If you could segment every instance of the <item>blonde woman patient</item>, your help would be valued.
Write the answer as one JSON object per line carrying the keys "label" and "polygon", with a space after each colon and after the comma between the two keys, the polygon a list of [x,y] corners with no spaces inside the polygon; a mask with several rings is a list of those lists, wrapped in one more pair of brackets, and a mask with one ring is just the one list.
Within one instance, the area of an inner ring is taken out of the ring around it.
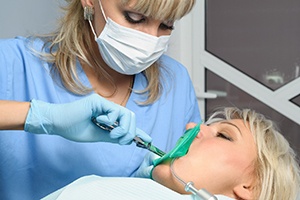
{"label": "blonde woman patient", "polygon": [[[204,189],[219,199],[217,200],[226,200],[230,199],[241,200],[296,200],[300,184],[299,164],[296,159],[296,155],[285,138],[281,135],[273,122],[262,115],[250,109],[224,108],[215,112],[205,124],[200,124],[200,131],[195,124],[189,124],[187,128],[197,132],[187,152],[184,156],[176,158],[168,158],[164,159],[150,167],[145,166],[150,170],[139,177],[148,178],[151,176],[152,179],[140,179],[93,177],[85,177],[74,183],[77,193],[72,188],[72,184],[67,187],[60,195],[66,195],[70,192],[85,196],[84,192],[86,188],[100,184],[93,189],[95,198],[99,198],[118,199],[120,194],[129,199],[186,199],[211,200],[211,199],[199,197],[187,192],[183,182],[187,183],[192,181],[196,190]],[[113,188],[119,191],[107,193],[103,187]],[[148,153],[146,157],[158,157]],[[139,193],[134,191],[138,190],[144,191]]]}
{"label": "blonde woman patient", "polygon": [[[214,194],[222,194],[235,199],[254,200],[276,200],[280,199],[295,200],[300,187],[300,178],[299,163],[293,150],[286,139],[278,131],[276,124],[262,115],[252,110],[246,109],[240,110],[236,108],[224,108],[226,109],[215,112],[207,122],[200,127],[200,131],[192,143],[186,156],[181,157],[175,160],[173,164],[173,168],[177,175],[184,180],[188,181],[192,180],[197,188],[204,188]],[[154,180],[180,193],[185,193],[181,183],[171,174],[169,162],[154,167],[152,176]],[[190,128],[196,125],[190,124],[186,127]]]}

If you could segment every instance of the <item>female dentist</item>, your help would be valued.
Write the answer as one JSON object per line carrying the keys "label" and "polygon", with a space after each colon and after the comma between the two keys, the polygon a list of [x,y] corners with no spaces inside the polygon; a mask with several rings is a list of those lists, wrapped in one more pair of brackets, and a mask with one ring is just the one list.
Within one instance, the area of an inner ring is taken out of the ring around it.
{"label": "female dentist", "polygon": [[[180,63],[163,54],[166,50],[175,21],[187,14],[193,8],[194,0],[87,0],[67,1],[64,16],[55,32],[44,37],[20,37],[0,41],[0,113],[0,153],[0,199],[38,199],[68,184],[81,176],[93,174],[104,176],[133,176],[143,161],[146,151],[133,145],[122,146],[118,144],[131,144],[132,138],[137,135],[147,142],[151,141],[159,148],[165,151],[171,150],[184,131],[187,123],[201,121],[193,86],[186,70]],[[91,122],[93,116],[99,121],[109,125],[118,120],[120,126],[109,134],[102,131]]]}

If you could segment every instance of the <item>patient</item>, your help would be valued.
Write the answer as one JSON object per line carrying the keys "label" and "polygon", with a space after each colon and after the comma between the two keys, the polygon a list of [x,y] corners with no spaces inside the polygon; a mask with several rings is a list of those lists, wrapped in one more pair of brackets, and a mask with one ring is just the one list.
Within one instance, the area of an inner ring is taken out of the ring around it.
{"label": "patient", "polygon": [[[236,108],[226,108],[221,111],[217,112],[208,120],[207,125],[201,125],[200,131],[191,145],[186,155],[175,160],[173,164],[173,169],[180,178],[186,182],[193,181],[197,189],[204,188],[214,194],[222,194],[235,199],[282,200],[295,200],[299,186],[299,166],[296,161],[294,152],[290,147],[285,138],[277,131],[275,126],[272,121],[268,120],[262,115],[248,109],[240,110]],[[185,193],[183,185],[173,176],[170,170],[170,162],[166,162],[157,166],[153,169],[152,176],[154,180],[180,193]]]}
{"label": "patient", "polygon": [[[174,159],[158,159],[161,162],[154,161],[155,166],[152,171],[152,179],[129,178],[85,177],[76,181],[65,188],[46,198],[44,200],[66,197],[65,199],[78,199],[83,198],[88,199],[84,193],[90,192],[88,197],[91,197],[91,190],[94,190],[94,198],[99,199],[104,198],[112,200],[121,198],[126,199],[197,199],[196,197],[187,194],[181,181],[187,182],[192,181],[197,189],[204,188],[211,193],[216,195],[219,200],[227,199],[262,200],[295,200],[300,186],[299,169],[295,154],[284,137],[277,131],[275,126],[272,121],[268,120],[262,115],[248,109],[240,110],[236,108],[225,108],[214,113],[206,123],[206,125],[201,125],[199,133],[196,129],[200,125],[190,124],[187,128],[196,128],[188,130],[185,135],[190,131],[196,130],[197,131],[185,155]],[[172,165],[173,175],[170,167],[173,160]]]}

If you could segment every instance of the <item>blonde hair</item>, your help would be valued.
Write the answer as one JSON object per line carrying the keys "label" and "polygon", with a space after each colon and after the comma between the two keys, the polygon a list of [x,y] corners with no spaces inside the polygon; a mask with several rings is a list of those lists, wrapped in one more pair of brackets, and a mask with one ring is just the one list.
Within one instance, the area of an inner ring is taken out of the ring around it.
{"label": "blonde hair", "polygon": [[214,113],[207,122],[207,124],[222,120],[243,119],[246,126],[248,126],[253,134],[256,144],[258,153],[256,163],[255,162],[256,169],[255,174],[257,179],[255,188],[256,200],[277,200],[281,199],[288,200],[295,200],[300,186],[300,174],[299,165],[296,159],[295,153],[287,141],[278,131],[275,124],[271,120],[267,119],[261,114],[258,113],[253,110],[247,109],[240,110],[237,108],[225,108]]}
{"label": "blonde hair", "polygon": [[[92,89],[85,86],[80,82],[76,69],[76,65],[77,59],[79,59],[92,68],[96,68],[98,72],[98,76],[104,76],[110,81],[112,85],[115,85],[110,75],[104,70],[96,59],[99,55],[98,48],[89,48],[96,45],[88,23],[84,18],[84,13],[80,0],[65,0],[69,3],[63,8],[66,13],[64,17],[61,18],[60,24],[56,32],[45,36],[46,41],[45,46],[47,46],[51,49],[49,53],[43,53],[42,57],[49,62],[53,64],[52,73],[57,73],[61,79],[63,85],[70,91],[77,94],[85,94],[92,91]],[[148,16],[155,17],[155,19],[166,20],[175,20],[179,19],[188,13],[192,9],[195,0],[138,0],[134,8]],[[143,72],[147,78],[148,84],[144,91],[138,91],[141,93],[147,94],[147,99],[143,104],[149,104],[154,102],[160,96],[162,88],[159,77],[160,77],[159,63],[157,62]],[[132,0],[120,0],[121,3],[128,4]]]}
{"label": "blonde hair", "polygon": [[[166,20],[170,20],[174,21],[179,19],[191,11],[195,3],[195,0],[143,0],[137,0],[137,1],[133,7],[133,8],[146,16],[159,20],[163,21]],[[131,2],[131,0],[122,0],[122,1],[125,5]]]}

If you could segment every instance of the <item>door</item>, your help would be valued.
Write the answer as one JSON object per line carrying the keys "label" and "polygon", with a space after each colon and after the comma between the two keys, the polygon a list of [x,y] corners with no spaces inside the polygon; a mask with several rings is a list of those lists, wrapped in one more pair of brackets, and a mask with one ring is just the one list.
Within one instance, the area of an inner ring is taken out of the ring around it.
{"label": "door", "polygon": [[289,141],[296,152],[300,155],[300,77],[299,73],[300,67],[300,1],[296,0],[291,1],[273,0],[262,1],[258,0],[244,1],[229,0],[225,1],[209,0],[197,0],[196,6],[191,16],[193,25],[192,38],[193,43],[192,60],[192,77],[199,100],[199,105],[204,119],[217,107],[224,106],[232,106],[252,108],[267,116],[277,123],[281,131]]}

